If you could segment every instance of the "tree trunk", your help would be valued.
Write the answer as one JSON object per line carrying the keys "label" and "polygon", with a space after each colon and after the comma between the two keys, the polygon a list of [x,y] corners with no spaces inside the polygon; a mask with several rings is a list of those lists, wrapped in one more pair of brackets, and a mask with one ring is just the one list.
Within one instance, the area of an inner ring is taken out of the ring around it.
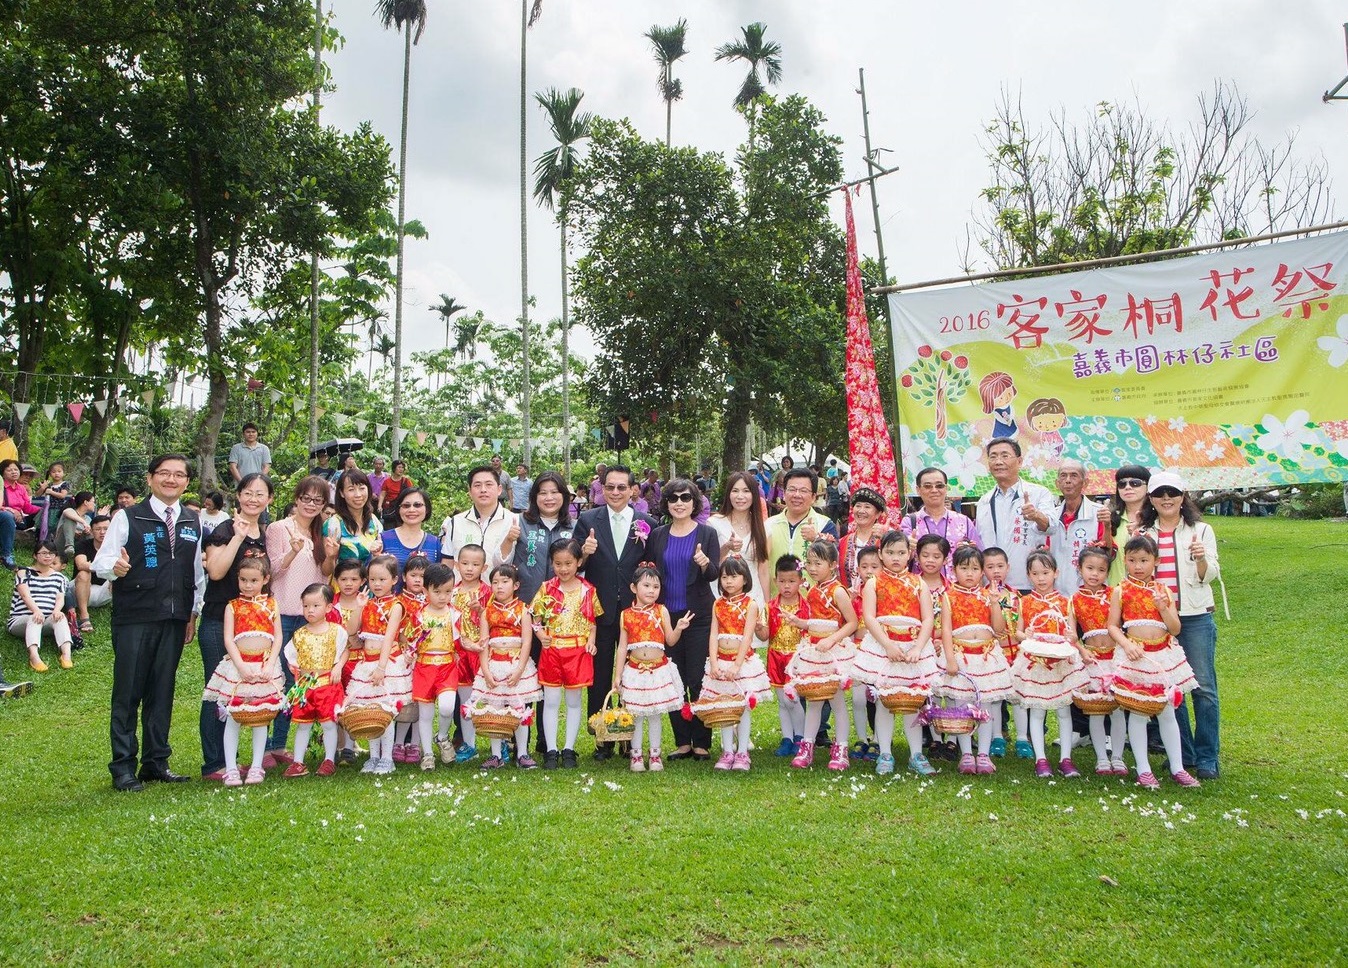
{"label": "tree trunk", "polygon": [[723,468],[743,470],[747,465],[744,450],[748,425],[750,419],[748,393],[742,381],[737,381],[728,393],[726,406],[722,416],[722,432],[724,436],[721,458]]}
{"label": "tree trunk", "polygon": [[[198,469],[198,479],[202,490],[212,489],[219,483],[214,461],[228,398],[229,384],[223,361],[222,336],[223,308],[221,304],[219,286],[211,273],[208,251],[206,267],[202,273],[205,316],[205,354],[208,376],[208,399],[203,421],[195,446]],[[198,246],[199,252],[203,245],[199,239]]]}
{"label": "tree trunk", "polygon": [[570,408],[569,389],[569,338],[568,289],[567,230],[565,206],[560,209],[561,236],[561,280],[562,284],[561,301],[562,406],[563,412],[563,475],[569,482],[571,473]]}
{"label": "tree trunk", "polygon": [[528,204],[526,139],[527,131],[527,76],[526,63],[530,0],[521,0],[520,117],[520,212],[521,270],[521,350],[523,359],[521,406],[523,461],[530,464],[531,443],[530,434],[531,387],[529,343],[529,313],[527,259],[527,216]]}
{"label": "tree trunk", "polygon": [[396,260],[394,358],[393,365],[394,384],[392,404],[390,462],[399,459],[400,445],[398,430],[400,425],[402,402],[402,333],[403,311],[405,204],[408,113],[410,80],[410,58],[412,42],[412,23],[408,20],[404,25],[405,40],[399,169],[399,193],[397,223],[397,249]]}

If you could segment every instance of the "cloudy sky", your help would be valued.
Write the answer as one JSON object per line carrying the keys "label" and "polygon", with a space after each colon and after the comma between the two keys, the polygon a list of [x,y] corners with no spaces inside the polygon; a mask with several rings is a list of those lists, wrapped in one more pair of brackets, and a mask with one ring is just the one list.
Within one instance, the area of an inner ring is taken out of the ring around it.
{"label": "cloudy sky", "polygon": [[[529,34],[529,162],[549,147],[550,135],[531,94],[551,86],[582,88],[585,108],[605,117],[626,117],[652,139],[664,137],[664,112],[645,30],[687,18],[689,55],[678,66],[686,97],[674,106],[673,141],[731,155],[744,136],[743,122],[730,106],[745,68],[713,60],[713,48],[738,36],[739,27],[760,19],[783,49],[783,93],[803,93],[827,115],[829,130],[842,137],[849,179],[865,174],[856,69],[865,67],[873,142],[900,171],[878,182],[889,273],[904,282],[958,274],[962,239],[988,170],[979,136],[1004,87],[1020,94],[1028,116],[1037,120],[1060,108],[1079,116],[1102,100],[1139,100],[1154,117],[1182,125],[1195,115],[1195,98],[1219,79],[1235,81],[1256,113],[1253,129],[1270,141],[1296,130],[1303,154],[1326,157],[1341,200],[1348,186],[1348,103],[1323,105],[1320,95],[1348,73],[1342,25],[1348,8],[1322,0],[1279,4],[1249,0],[1137,0],[1127,5],[1011,0],[995,4],[926,4],[849,0],[544,0],[542,18]],[[426,33],[414,51],[408,154],[408,214],[427,225],[429,240],[409,242],[405,312],[408,351],[443,345],[443,328],[427,307],[443,292],[501,322],[519,314],[519,3],[514,0],[430,0]],[[369,118],[397,149],[403,42],[376,22],[371,0],[334,0],[335,24],[347,43],[329,59],[337,91],[325,101],[325,121],[347,128]],[[538,318],[560,314],[557,230],[549,213],[530,204],[530,285]],[[857,214],[862,250],[874,253],[873,227],[865,197]]]}

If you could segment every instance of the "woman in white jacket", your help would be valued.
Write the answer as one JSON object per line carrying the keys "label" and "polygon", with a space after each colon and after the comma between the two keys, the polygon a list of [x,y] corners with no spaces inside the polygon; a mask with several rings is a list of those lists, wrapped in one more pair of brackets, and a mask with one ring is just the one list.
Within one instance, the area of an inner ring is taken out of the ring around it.
{"label": "woman in white jacket", "polygon": [[1177,638],[1200,686],[1191,696],[1194,720],[1191,727],[1187,701],[1177,712],[1181,735],[1183,759],[1186,769],[1196,769],[1199,779],[1215,779],[1220,775],[1219,708],[1217,680],[1215,669],[1216,630],[1212,584],[1221,575],[1215,535],[1190,496],[1180,475],[1165,471],[1151,475],[1148,485],[1150,503],[1141,509],[1141,528],[1156,540],[1161,551],[1156,578],[1168,585],[1178,598],[1181,630]]}

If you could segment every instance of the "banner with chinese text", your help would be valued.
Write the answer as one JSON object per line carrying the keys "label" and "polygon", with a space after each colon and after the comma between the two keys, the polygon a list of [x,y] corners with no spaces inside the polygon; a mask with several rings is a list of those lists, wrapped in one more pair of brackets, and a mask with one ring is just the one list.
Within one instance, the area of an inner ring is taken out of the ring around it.
{"label": "banner with chinese text", "polygon": [[982,458],[982,447],[994,437],[1014,437],[1024,450],[1023,477],[1051,485],[1060,460],[1074,457],[1088,465],[1090,493],[1113,492],[1111,469],[1130,463],[1179,471],[1194,490],[1348,480],[1348,235],[1341,233],[1140,265],[890,295],[904,470],[909,494],[916,471],[928,465],[944,468],[956,492],[979,493],[993,485]]}

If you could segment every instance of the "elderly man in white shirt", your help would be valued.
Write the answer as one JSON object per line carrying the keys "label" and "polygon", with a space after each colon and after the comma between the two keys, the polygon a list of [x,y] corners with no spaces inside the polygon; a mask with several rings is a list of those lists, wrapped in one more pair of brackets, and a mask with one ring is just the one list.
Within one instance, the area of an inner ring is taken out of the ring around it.
{"label": "elderly man in white shirt", "polygon": [[1030,585],[1026,570],[1026,560],[1031,551],[1044,547],[1051,526],[1052,494],[1043,486],[1020,479],[1022,452],[1018,441],[1000,438],[989,442],[985,447],[986,462],[997,485],[977,501],[977,525],[984,549],[997,546],[1006,553],[1008,561],[1007,584],[1021,591],[1029,591]]}
{"label": "elderly man in white shirt", "polygon": [[1088,545],[1104,545],[1110,521],[1109,507],[1095,503],[1083,494],[1087,470],[1080,461],[1069,459],[1061,462],[1057,475],[1057,486],[1063,500],[1052,509],[1049,525],[1049,549],[1057,562],[1058,572],[1056,587],[1061,593],[1069,597],[1077,591],[1080,585],[1078,562],[1081,553]]}

